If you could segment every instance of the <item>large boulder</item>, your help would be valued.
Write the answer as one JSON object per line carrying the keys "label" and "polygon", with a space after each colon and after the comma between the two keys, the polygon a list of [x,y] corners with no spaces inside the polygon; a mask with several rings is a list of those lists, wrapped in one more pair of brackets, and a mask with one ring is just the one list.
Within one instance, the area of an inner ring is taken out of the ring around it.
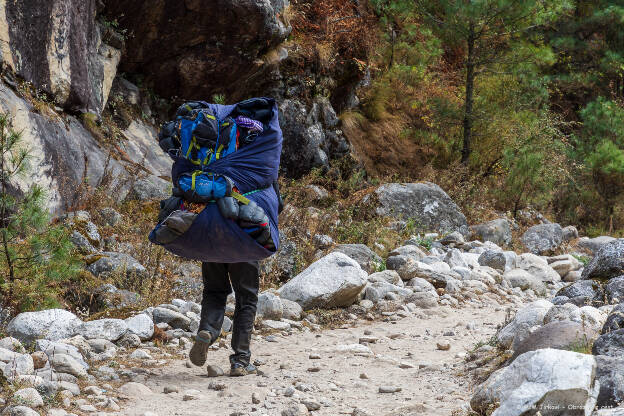
{"label": "large boulder", "polygon": [[526,352],[547,348],[576,351],[582,351],[589,352],[590,345],[597,333],[595,330],[581,323],[568,320],[560,320],[550,322],[541,327],[524,337],[515,338],[512,348],[514,352],[512,359],[513,360]]}
{"label": "large boulder", "polygon": [[[230,97],[237,93],[244,95],[258,93],[250,90],[265,81],[264,67],[273,63],[275,54],[268,53],[279,45],[290,33],[290,28],[281,18],[288,2],[281,0],[254,1],[246,0],[216,0],[206,3],[200,0],[165,0],[157,2],[129,2],[122,0],[107,0],[104,13],[111,19],[117,19],[121,27],[129,31],[121,67],[124,72],[143,74],[145,82],[158,94],[165,97],[176,96],[192,99],[203,99],[217,93],[223,93]],[[248,80],[248,84],[240,85]]]}
{"label": "large boulder", "polygon": [[602,305],[604,298],[604,290],[600,284],[592,280],[581,280],[576,282],[575,282],[570,285],[559,290],[556,295],[558,297],[567,297],[568,301],[578,306],[589,305],[595,305],[599,306]]}
{"label": "large boulder", "polygon": [[361,269],[360,265],[354,260],[342,253],[335,252],[329,254],[310,266],[279,289],[279,293],[282,298],[297,302],[305,309],[320,307],[335,307],[348,306],[355,302],[358,296],[367,283],[367,273]]}
{"label": "large boulder", "polygon": [[342,253],[355,260],[360,266],[364,270],[368,273],[373,273],[378,270],[379,266],[383,263],[382,259],[367,246],[363,244],[340,244],[332,251]]}
{"label": "large boulder", "polygon": [[389,216],[404,220],[413,220],[418,226],[424,230],[446,233],[458,231],[465,235],[469,232],[465,216],[451,199],[438,185],[428,182],[421,183],[390,183],[380,186],[376,191],[376,195],[379,201],[377,215]]}
{"label": "large boulder", "polygon": [[490,250],[486,250],[480,255],[478,259],[478,263],[482,266],[487,266],[497,270],[505,271],[507,264],[507,258],[503,252],[499,252]]}
{"label": "large boulder", "polygon": [[620,275],[624,274],[624,239],[618,239],[611,242],[604,244],[600,247],[591,261],[586,266],[583,271],[582,276],[583,279],[600,279],[607,280]]}
{"label": "large boulder", "polygon": [[7,333],[11,336],[21,341],[22,343],[29,344],[38,339],[45,339],[55,341],[73,336],[75,330],[82,322],[77,316],[70,312],[60,309],[51,309],[37,312],[25,312],[18,315],[12,320],[7,327]]}
{"label": "large boulder", "polygon": [[473,237],[481,241],[489,241],[501,246],[510,245],[512,238],[511,227],[509,221],[503,218],[499,218],[485,223],[474,225],[470,227]]}
{"label": "large boulder", "polygon": [[[593,356],[574,352],[551,349],[542,349],[521,354],[512,364],[493,373],[487,381],[478,387],[470,403],[474,411],[495,416],[517,416],[531,414],[539,406],[542,415],[570,415],[589,416],[594,408],[599,390],[599,384],[595,383],[596,361]],[[495,409],[493,413],[488,413]]]}
{"label": "large boulder", "polygon": [[620,357],[624,356],[624,329],[618,329],[604,334],[603,334],[597,338],[593,345],[592,349],[593,355],[604,355],[616,357]]}
{"label": "large boulder", "polygon": [[516,336],[526,336],[531,328],[535,326],[540,326],[544,323],[544,318],[553,305],[551,302],[541,299],[527,305],[518,311],[512,321],[510,322],[496,334],[497,341],[504,347],[509,348],[512,344]]}
{"label": "large boulder", "polygon": [[96,21],[97,8],[99,4],[97,0],[51,0],[43,2],[35,0],[21,0],[14,2],[2,2],[0,13],[1,18],[0,25],[0,49],[3,66],[7,67],[37,87],[53,95],[54,101],[73,111],[100,113],[107,101],[108,97],[121,55],[122,43],[115,43],[116,48],[104,42],[102,37],[107,36],[109,29],[101,27]]}
{"label": "large boulder", "polygon": [[609,314],[600,333],[604,334],[621,329],[624,329],[624,303],[619,303],[621,304],[616,305],[613,309]]}
{"label": "large boulder", "polygon": [[553,223],[547,224],[540,224],[530,227],[523,235],[521,239],[523,244],[529,249],[531,253],[538,254],[543,254],[550,253],[557,249],[563,242],[563,233],[562,228],[559,224]]}
{"label": "large boulder", "polygon": [[112,178],[111,189],[114,189],[116,198],[123,198],[128,191],[124,167],[117,161],[109,157],[109,152],[102,147],[77,119],[71,116],[52,118],[34,112],[31,104],[19,97],[0,81],[0,111],[12,116],[13,128],[21,133],[22,140],[25,147],[38,150],[31,153],[30,164],[31,168],[29,176],[16,179],[15,184],[21,191],[26,191],[31,183],[37,183],[46,190],[46,204],[52,212],[58,213],[62,211],[66,204],[74,203],[79,190],[86,185],[96,188],[108,176]]}
{"label": "large boulder", "polygon": [[622,275],[611,279],[604,287],[604,290],[607,302],[610,304],[617,304],[624,301],[624,275]]}
{"label": "large boulder", "polygon": [[600,384],[600,390],[596,404],[597,408],[615,407],[624,401],[624,357],[616,357],[597,355],[596,357],[597,366],[596,379]]}

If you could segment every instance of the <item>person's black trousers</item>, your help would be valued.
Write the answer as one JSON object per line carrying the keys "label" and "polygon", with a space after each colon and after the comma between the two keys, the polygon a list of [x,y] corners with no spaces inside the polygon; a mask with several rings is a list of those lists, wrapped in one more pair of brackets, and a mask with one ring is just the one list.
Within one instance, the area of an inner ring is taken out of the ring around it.
{"label": "person's black trousers", "polygon": [[234,352],[230,357],[230,361],[248,365],[250,360],[250,344],[252,331],[256,313],[259,285],[259,278],[258,263],[206,263],[202,264],[202,274],[204,287],[203,292],[202,309],[199,330],[208,330],[212,335],[213,339],[217,339],[220,334],[224,318],[227,296],[234,290],[236,301],[232,333],[232,348]]}

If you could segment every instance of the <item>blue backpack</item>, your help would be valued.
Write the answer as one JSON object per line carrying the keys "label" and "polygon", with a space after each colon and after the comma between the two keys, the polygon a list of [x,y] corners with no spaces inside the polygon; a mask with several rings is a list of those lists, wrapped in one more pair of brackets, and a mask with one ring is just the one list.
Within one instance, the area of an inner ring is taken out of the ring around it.
{"label": "blue backpack", "polygon": [[[218,119],[207,102],[192,102],[181,105],[176,114],[176,120],[165,125],[161,131],[161,147],[169,147],[165,150],[172,156],[184,158],[197,167],[195,171],[184,173],[174,185],[175,194],[182,197],[187,201],[203,203],[216,200],[230,194],[233,190],[233,185],[231,180],[225,176],[211,173],[208,168],[210,164],[238,150],[238,141],[240,132],[236,123],[230,116],[222,120]],[[166,139],[173,140],[172,142],[162,143]]]}

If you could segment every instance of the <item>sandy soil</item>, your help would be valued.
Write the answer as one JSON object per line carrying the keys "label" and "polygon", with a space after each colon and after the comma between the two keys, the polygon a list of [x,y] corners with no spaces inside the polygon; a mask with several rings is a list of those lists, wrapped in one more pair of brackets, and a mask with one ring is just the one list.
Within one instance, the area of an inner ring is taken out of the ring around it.
{"label": "sandy soil", "polygon": [[[503,321],[506,312],[501,308],[471,307],[452,309],[444,307],[429,311],[431,315],[425,319],[409,316],[394,322],[376,322],[358,321],[348,328],[310,332],[295,332],[289,336],[275,335],[275,342],[269,342],[263,337],[257,337],[252,346],[253,358],[263,362],[258,368],[265,374],[236,378],[223,377],[207,378],[205,368],[187,368],[185,360],[176,360],[161,368],[156,369],[143,381],[154,392],[133,398],[124,403],[122,413],[129,416],[142,416],[148,410],[160,416],[179,415],[189,416],[224,415],[279,415],[290,404],[311,400],[322,406],[312,415],[351,415],[356,407],[372,415],[385,415],[403,407],[412,408],[398,414],[450,415],[469,401],[474,383],[469,376],[463,374],[463,354],[471,350],[478,341],[486,340],[496,332],[496,325]],[[343,345],[359,344],[361,337],[377,338],[375,343],[366,344],[374,354],[337,351]],[[228,369],[228,347],[209,352],[208,363]],[[198,390],[198,399],[183,401],[184,392],[189,389]],[[379,387],[401,387],[398,393],[379,393]],[[179,393],[163,394],[164,386],[178,386]],[[437,349],[437,343],[445,341],[452,345],[449,351]],[[224,389],[219,391],[210,388],[211,381]],[[310,359],[311,353],[320,355],[320,359]],[[254,392],[259,404],[251,403]]]}

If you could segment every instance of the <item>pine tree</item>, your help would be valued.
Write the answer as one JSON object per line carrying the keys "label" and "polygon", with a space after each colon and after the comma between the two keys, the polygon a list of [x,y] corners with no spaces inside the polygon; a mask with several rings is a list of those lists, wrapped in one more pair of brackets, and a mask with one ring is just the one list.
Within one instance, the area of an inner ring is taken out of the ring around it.
{"label": "pine tree", "polygon": [[416,6],[433,32],[449,47],[457,47],[463,49],[465,53],[463,68],[465,72],[464,84],[465,90],[463,118],[463,135],[462,162],[466,164],[469,160],[472,146],[475,117],[475,81],[480,75],[501,65],[512,67],[520,60],[534,59],[531,48],[527,49],[531,54],[518,54],[521,49],[520,45],[537,32],[536,28],[554,20],[559,14],[570,7],[568,0],[440,0],[436,1],[416,0]]}
{"label": "pine tree", "polygon": [[12,185],[18,179],[24,179],[29,170],[29,150],[23,146],[20,134],[12,129],[10,117],[6,114],[0,114],[0,291],[3,295],[0,300],[6,306],[13,306],[19,310],[32,309],[40,309],[60,305],[60,295],[64,290],[63,283],[78,273],[79,265],[66,229],[59,225],[50,225],[50,215],[45,206],[45,191],[35,183],[22,195],[18,188]]}

